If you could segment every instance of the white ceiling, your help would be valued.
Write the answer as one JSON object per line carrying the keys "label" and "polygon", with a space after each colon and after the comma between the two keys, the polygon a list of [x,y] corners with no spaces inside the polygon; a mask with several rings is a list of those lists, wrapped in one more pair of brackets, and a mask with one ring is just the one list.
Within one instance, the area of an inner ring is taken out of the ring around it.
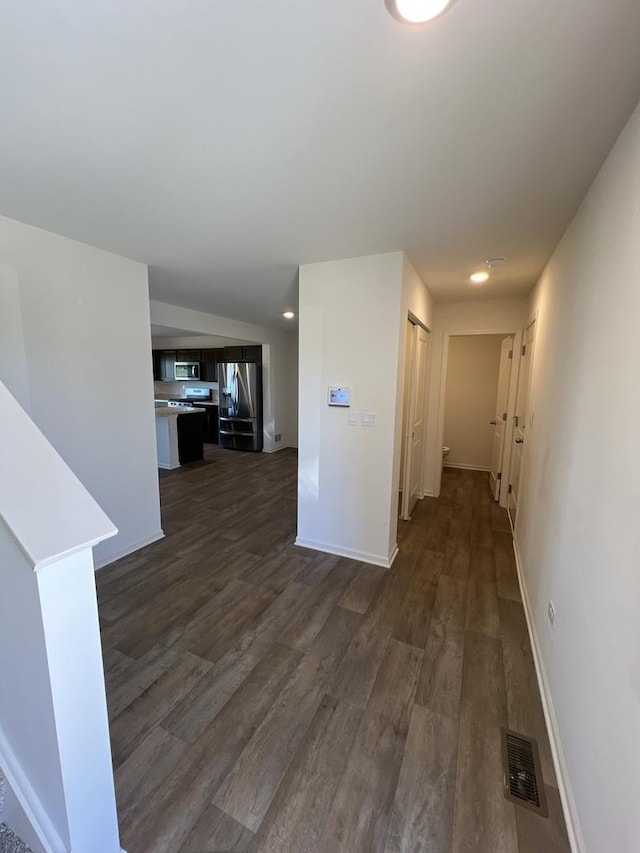
{"label": "white ceiling", "polygon": [[[404,248],[435,296],[441,300],[519,295],[530,289],[640,95],[640,1],[529,0],[458,0],[444,17],[423,27],[407,28],[390,17],[382,0],[164,0],[32,0],[0,7],[0,212],[148,263],[153,298],[236,318],[290,329],[279,313],[297,303],[297,265],[303,263]],[[506,255],[510,261],[482,288],[469,286],[467,275],[493,255]]]}

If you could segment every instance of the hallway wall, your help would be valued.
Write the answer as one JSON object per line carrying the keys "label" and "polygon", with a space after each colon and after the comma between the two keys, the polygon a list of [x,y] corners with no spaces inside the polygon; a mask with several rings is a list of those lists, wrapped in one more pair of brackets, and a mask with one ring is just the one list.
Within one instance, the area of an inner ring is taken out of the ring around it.
{"label": "hallway wall", "polygon": [[[640,106],[634,113],[550,261],[531,299],[530,316],[537,316],[530,412],[525,450],[524,479],[515,530],[532,619],[571,790],[575,800],[576,834],[590,853],[630,853],[637,850],[640,833],[639,787],[640,745],[636,730],[640,712],[640,545],[638,522],[640,507],[640,399],[638,375],[640,360],[640,239]],[[556,608],[553,628],[546,613],[550,598]]]}

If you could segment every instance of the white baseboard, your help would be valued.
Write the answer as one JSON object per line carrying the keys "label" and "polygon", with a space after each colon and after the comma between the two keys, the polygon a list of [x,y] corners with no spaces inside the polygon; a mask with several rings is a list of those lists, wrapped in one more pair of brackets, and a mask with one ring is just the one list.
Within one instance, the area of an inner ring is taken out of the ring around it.
{"label": "white baseboard", "polygon": [[162,539],[166,536],[161,528],[157,533],[136,542],[127,546],[121,550],[98,560],[94,560],[94,569],[99,570],[139,550],[144,547]]}
{"label": "white baseboard", "polygon": [[451,468],[463,470],[470,470],[475,471],[490,472],[491,468],[490,467],[480,466],[469,464],[454,463],[444,462],[443,467],[447,468]]}
{"label": "white baseboard", "polygon": [[36,853],[68,853],[67,845],[63,841],[54,826],[3,732],[0,729],[0,768],[8,789],[5,793],[6,801],[6,824]]}
{"label": "white baseboard", "polygon": [[435,490],[430,489],[424,491],[424,497],[437,497],[437,496],[434,491]]}
{"label": "white baseboard", "polygon": [[297,537],[294,544],[306,548],[349,558],[385,568],[390,568],[397,555],[398,551],[397,544],[394,548],[390,556],[386,557],[350,549],[346,549],[332,544],[307,540]]}
{"label": "white baseboard", "polygon": [[536,672],[557,781],[563,809],[567,832],[572,853],[586,853],[585,846],[562,747],[548,681],[540,649],[536,628],[524,579],[523,566],[515,536],[513,543],[519,583],[531,644]]}

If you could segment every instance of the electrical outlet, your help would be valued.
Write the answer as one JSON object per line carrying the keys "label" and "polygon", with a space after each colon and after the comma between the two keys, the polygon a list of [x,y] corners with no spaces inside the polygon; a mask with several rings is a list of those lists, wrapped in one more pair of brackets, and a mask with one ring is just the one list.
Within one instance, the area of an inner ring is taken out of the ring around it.
{"label": "electrical outlet", "polygon": [[554,625],[555,615],[555,608],[553,603],[552,600],[549,600],[548,607],[548,617],[550,622],[552,626]]}

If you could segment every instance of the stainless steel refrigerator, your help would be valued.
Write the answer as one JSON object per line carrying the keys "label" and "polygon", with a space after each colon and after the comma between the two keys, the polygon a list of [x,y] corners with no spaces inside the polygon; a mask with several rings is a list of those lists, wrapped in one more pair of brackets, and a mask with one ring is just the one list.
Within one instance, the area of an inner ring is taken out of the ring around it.
{"label": "stainless steel refrigerator", "polygon": [[221,448],[259,452],[263,449],[262,386],[262,365],[253,363],[241,362],[218,363],[219,409],[219,442]]}

